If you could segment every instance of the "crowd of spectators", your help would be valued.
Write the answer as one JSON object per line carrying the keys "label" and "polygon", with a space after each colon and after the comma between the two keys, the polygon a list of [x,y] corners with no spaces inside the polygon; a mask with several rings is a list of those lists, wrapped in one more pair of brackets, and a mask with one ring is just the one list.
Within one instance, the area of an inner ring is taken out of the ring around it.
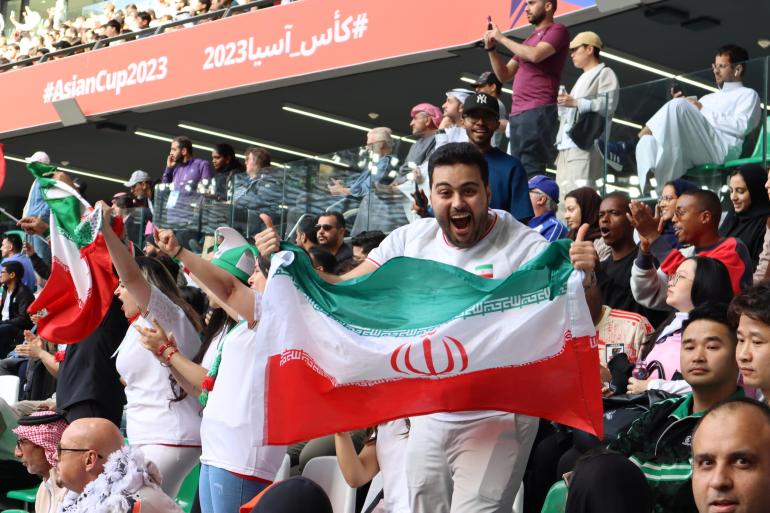
{"label": "crowd of spectators", "polygon": [[[336,454],[343,478],[353,487],[365,485],[380,471],[384,484],[382,507],[387,513],[509,512],[523,481],[525,512],[538,513],[564,481],[568,485],[565,512],[763,512],[770,475],[770,281],[770,179],[764,166],[749,163],[728,172],[729,206],[724,210],[719,195],[683,178],[686,169],[668,164],[679,140],[694,139],[726,158],[755,126],[758,96],[739,82],[749,56],[733,44],[715,51],[714,78],[723,89],[700,100],[673,96],[627,147],[636,147],[641,179],[658,176],[659,202],[647,205],[619,191],[605,193],[592,186],[604,149],[595,144],[600,135],[579,122],[583,114],[612,110],[617,101],[618,78],[601,60],[602,41],[596,33],[583,32],[570,39],[566,27],[554,22],[555,0],[530,0],[525,11],[536,30],[523,44],[503,36],[493,22],[483,36],[491,67],[470,89],[448,89],[441,108],[423,100],[408,112],[415,142],[403,163],[397,162],[391,128],[372,128],[365,142],[372,165],[323,183],[324,208],[297,218],[292,242],[304,250],[321,278],[332,284],[373,273],[388,260],[405,255],[450,264],[486,278],[503,279],[550,245],[568,238],[572,267],[584,273],[583,290],[596,332],[604,414],[604,438],[527,415],[491,411],[445,412],[390,421],[366,430],[334,434],[289,447],[261,445],[253,427],[262,414],[258,323],[271,255],[280,248],[279,224],[286,203],[285,176],[264,148],[248,147],[242,164],[231,145],[218,144],[208,160],[194,155],[190,138],[174,138],[162,169],[152,174],[137,169],[125,184],[128,192],[100,204],[105,216],[102,231],[119,283],[111,306],[96,331],[78,344],[55,348],[35,334],[25,306],[48,276],[50,264],[13,232],[1,241],[0,374],[18,374],[23,384],[18,404],[0,406],[6,426],[17,426],[14,456],[42,480],[36,511],[58,502],[63,511],[86,511],[105,501],[129,512],[137,502],[148,511],[177,511],[172,501],[185,475],[200,461],[199,500],[202,513],[231,513],[247,502],[254,511],[329,511],[330,507],[314,484],[295,478],[271,486],[286,454],[297,471],[315,456]],[[224,202],[241,202],[248,214],[213,232],[214,251],[193,251],[201,234],[172,226],[189,217],[189,206],[206,193]],[[109,224],[110,216],[139,217],[138,246],[125,243]],[[558,92],[567,55],[582,74],[570,92]],[[45,235],[47,218],[28,214],[19,224],[29,235]],[[497,97],[502,83],[512,79],[516,93],[508,116]],[[0,486],[17,486],[24,473],[17,465]],[[39,384],[45,376],[56,377],[55,392]],[[501,44],[515,55],[508,63],[496,52]],[[556,176],[547,176],[546,167],[555,161]],[[61,171],[55,178],[76,185]],[[684,163],[697,166],[693,154]]]}
{"label": "crowd of spectators", "polygon": [[[104,2],[101,11],[93,11],[68,19],[63,2],[58,1],[43,14],[27,6],[21,16],[11,10],[0,34],[0,65],[39,58],[44,54],[119,36],[154,28],[176,21],[183,20],[211,12],[221,11],[239,3],[232,0],[153,0],[149,2],[129,3],[119,10],[112,2]],[[133,36],[108,43],[114,45],[133,40]],[[183,24],[166,29],[171,30],[190,26]],[[135,36],[143,38],[153,34],[149,32]],[[283,0],[276,3],[288,3],[295,0]],[[88,47],[78,51],[89,51]]]}

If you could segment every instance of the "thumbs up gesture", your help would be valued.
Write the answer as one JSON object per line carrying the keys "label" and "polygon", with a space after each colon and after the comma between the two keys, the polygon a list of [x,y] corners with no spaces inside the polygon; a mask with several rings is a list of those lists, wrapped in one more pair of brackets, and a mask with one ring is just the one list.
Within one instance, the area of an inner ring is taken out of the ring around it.
{"label": "thumbs up gesture", "polygon": [[589,228],[589,224],[582,224],[578,231],[575,241],[571,245],[569,253],[571,262],[573,266],[576,270],[581,270],[588,274],[592,273],[598,267],[598,255],[591,241],[584,241]]}
{"label": "thumbs up gesture", "polygon": [[278,233],[273,224],[272,220],[269,215],[262,213],[264,214],[260,214],[260,218],[264,223],[266,227],[262,232],[257,233],[254,237],[255,244],[259,252],[261,257],[268,258],[280,249],[280,239]]}

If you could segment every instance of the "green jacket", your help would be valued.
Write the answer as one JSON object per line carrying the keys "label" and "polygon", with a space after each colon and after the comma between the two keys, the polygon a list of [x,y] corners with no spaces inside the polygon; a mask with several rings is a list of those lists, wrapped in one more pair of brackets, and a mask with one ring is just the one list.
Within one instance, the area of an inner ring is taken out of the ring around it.
{"label": "green jacket", "polygon": [[[618,436],[607,448],[625,455],[642,470],[653,492],[656,513],[697,512],[692,496],[691,485],[692,468],[691,463],[691,446],[692,432],[699,419],[705,412],[692,413],[692,393],[681,397],[668,399],[653,404],[649,410],[632,424],[627,432]],[[732,397],[744,397],[743,390],[739,387]]]}

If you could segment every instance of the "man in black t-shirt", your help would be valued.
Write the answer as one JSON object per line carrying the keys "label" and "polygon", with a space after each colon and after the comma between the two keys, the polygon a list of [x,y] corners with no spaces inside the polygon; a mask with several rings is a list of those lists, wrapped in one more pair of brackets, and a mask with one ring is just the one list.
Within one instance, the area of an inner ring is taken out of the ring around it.
{"label": "man in black t-shirt", "polygon": [[126,401],[124,390],[112,356],[120,345],[129,326],[118,299],[114,298],[101,324],[92,334],[82,341],[68,346],[58,371],[56,395],[57,409],[63,412],[68,423],[82,417],[101,417],[109,420],[119,427],[121,422],[123,407]]}
{"label": "man in black t-shirt", "polygon": [[651,310],[638,304],[633,297],[630,285],[631,269],[637,254],[638,249],[633,237],[634,229],[628,218],[630,200],[628,196],[619,192],[614,192],[607,195],[600,205],[599,218],[599,227],[604,241],[612,250],[611,257],[600,262],[600,268],[597,274],[598,283],[603,297],[604,304],[614,309],[618,309],[637,313],[646,317],[654,327],[665,319],[667,312]]}

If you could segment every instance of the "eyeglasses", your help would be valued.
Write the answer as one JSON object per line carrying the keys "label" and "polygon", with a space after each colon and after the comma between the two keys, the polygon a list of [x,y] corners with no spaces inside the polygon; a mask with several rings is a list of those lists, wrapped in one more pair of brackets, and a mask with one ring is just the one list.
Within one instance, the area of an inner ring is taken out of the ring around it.
{"label": "eyeglasses", "polygon": [[680,279],[692,280],[693,279],[689,277],[684,275],[679,272],[677,272],[672,276],[671,281],[671,283],[674,287],[678,283]]}
{"label": "eyeglasses", "polygon": [[338,227],[328,224],[319,224],[314,227],[316,231],[318,231],[322,229],[325,231],[330,231],[337,228]]}
{"label": "eyeglasses", "polygon": [[727,69],[733,66],[731,65],[733,64],[719,64],[713,63],[712,66],[712,70],[714,70],[714,71]]}
{"label": "eyeglasses", "polygon": [[664,201],[668,202],[669,201],[673,201],[677,199],[675,196],[666,195],[659,197],[659,201]]}
{"label": "eyeglasses", "polygon": [[[56,451],[57,459],[61,459],[61,452],[85,452],[94,451],[93,449],[83,448],[65,448],[58,444],[57,443]],[[97,453],[96,454],[98,458],[103,459],[103,456]]]}

